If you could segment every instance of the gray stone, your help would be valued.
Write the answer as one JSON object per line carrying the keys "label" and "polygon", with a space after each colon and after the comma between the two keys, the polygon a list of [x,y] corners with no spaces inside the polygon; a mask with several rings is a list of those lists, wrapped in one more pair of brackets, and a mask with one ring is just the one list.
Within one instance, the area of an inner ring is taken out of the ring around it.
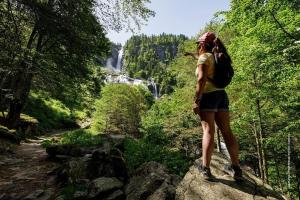
{"label": "gray stone", "polygon": [[38,190],[34,191],[34,192],[30,194],[25,197],[25,200],[33,200],[37,199],[37,198],[42,196],[44,194],[44,190]]}
{"label": "gray stone", "polygon": [[[267,199],[271,200],[279,199],[283,200],[285,198],[278,193],[274,192],[272,188],[268,185],[263,183],[261,179],[250,173],[245,170],[243,172],[244,181],[238,183],[234,181],[232,177],[227,174],[223,171],[224,165],[228,163],[227,159],[220,154],[214,153],[210,167],[212,173],[216,178],[212,181],[208,181],[204,180],[199,171],[195,166],[190,167],[189,171],[187,173],[176,189],[176,200],[200,200],[198,199],[213,200],[219,199],[226,200],[250,200]],[[195,162],[200,162],[200,159]]]}
{"label": "gray stone", "polygon": [[175,189],[180,180],[179,176],[168,174],[166,167],[158,163],[154,162],[148,162],[140,166],[136,171],[134,175],[130,180],[129,184],[126,187],[125,192],[127,200],[135,200],[144,199],[159,200],[174,199],[175,195]]}
{"label": "gray stone", "polygon": [[62,195],[61,195],[57,197],[56,196],[55,200],[65,200],[64,196]]}
{"label": "gray stone", "polygon": [[88,191],[86,190],[82,191],[76,191],[73,196],[74,199],[86,199],[87,195],[88,195]]}
{"label": "gray stone", "polygon": [[89,193],[88,197],[91,198],[97,197],[99,195],[103,193],[104,193],[122,188],[123,187],[123,183],[116,178],[101,177],[94,180],[89,184],[88,189]]}
{"label": "gray stone", "polygon": [[103,200],[124,200],[125,198],[125,196],[124,192],[120,190],[117,190],[115,191],[106,198]]}
{"label": "gray stone", "polygon": [[52,199],[52,197],[54,194],[53,190],[49,189],[45,190],[46,191],[42,190],[37,190],[30,194],[25,197],[24,200],[48,200]]}

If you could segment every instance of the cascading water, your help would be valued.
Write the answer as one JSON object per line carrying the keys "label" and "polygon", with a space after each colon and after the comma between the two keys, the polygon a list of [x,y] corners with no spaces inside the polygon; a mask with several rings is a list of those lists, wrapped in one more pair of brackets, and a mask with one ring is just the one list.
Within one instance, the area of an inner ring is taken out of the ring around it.
{"label": "cascading water", "polygon": [[108,58],[106,62],[106,67],[110,72],[106,77],[106,82],[109,83],[120,83],[137,85],[141,85],[149,89],[152,93],[155,99],[158,99],[159,97],[157,86],[157,85],[152,78],[148,79],[148,81],[144,81],[139,79],[134,79],[122,73],[123,55],[124,51],[122,46],[121,48],[118,52],[117,62],[115,62],[116,60],[116,55],[113,60],[113,57]]}
{"label": "cascading water", "polygon": [[157,85],[151,77],[149,80],[150,85],[152,86],[153,90],[152,92],[154,97],[156,98],[154,99],[158,99],[159,97],[159,96],[157,88]]}
{"label": "cascading water", "polygon": [[123,52],[123,47],[118,51],[118,55],[117,64],[115,70],[119,72],[120,72],[122,68],[122,64]]}
{"label": "cascading water", "polygon": [[106,62],[106,68],[110,70],[113,70],[113,58],[108,58]]}

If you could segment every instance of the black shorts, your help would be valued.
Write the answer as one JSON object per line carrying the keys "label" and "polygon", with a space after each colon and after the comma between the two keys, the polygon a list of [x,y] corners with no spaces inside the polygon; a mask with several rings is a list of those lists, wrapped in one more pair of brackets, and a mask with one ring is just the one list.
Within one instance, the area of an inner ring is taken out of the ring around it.
{"label": "black shorts", "polygon": [[219,91],[215,91],[203,94],[201,100],[200,98],[200,103],[199,108],[200,106],[200,112],[210,112],[229,111],[229,100],[226,92],[224,91],[226,90],[217,90]]}

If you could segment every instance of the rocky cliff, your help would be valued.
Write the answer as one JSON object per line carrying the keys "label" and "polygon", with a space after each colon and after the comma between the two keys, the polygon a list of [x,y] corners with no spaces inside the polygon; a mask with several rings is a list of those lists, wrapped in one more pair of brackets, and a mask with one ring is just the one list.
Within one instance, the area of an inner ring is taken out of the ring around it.
{"label": "rocky cliff", "polygon": [[[215,178],[213,181],[207,181],[203,179],[198,170],[195,166],[191,166],[188,172],[178,186],[176,190],[176,200],[257,200],[268,199],[272,200],[279,199],[285,199],[283,196],[276,192],[268,185],[263,183],[262,180],[257,177],[248,171],[244,169],[243,170],[244,181],[240,183],[235,182],[232,177],[223,171],[224,164],[228,164],[228,160],[224,158],[221,154],[217,154],[213,155],[211,166],[211,171]],[[199,158],[196,162],[200,162]]]}

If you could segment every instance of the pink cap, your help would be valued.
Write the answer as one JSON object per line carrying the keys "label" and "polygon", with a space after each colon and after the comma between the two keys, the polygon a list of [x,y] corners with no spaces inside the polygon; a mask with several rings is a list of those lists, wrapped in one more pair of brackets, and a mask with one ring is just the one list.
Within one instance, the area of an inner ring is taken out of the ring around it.
{"label": "pink cap", "polygon": [[205,33],[201,36],[198,38],[198,42],[202,44],[205,43],[213,43],[213,41],[214,41],[216,37],[214,33],[212,32],[207,32]]}

